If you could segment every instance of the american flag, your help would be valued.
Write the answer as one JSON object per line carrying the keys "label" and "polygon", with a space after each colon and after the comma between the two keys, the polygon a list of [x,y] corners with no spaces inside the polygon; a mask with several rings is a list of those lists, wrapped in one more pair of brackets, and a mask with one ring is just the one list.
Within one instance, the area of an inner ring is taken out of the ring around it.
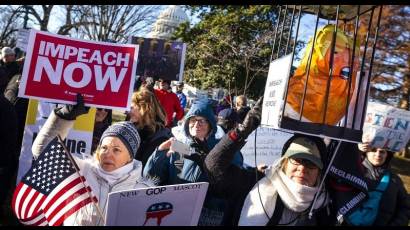
{"label": "american flag", "polygon": [[33,164],[29,171],[25,175],[17,186],[13,195],[12,208],[20,222],[26,225],[43,226],[48,225],[53,226],[57,226],[62,224],[64,220],[84,206],[96,199],[90,196],[91,192],[90,187],[85,185],[85,178],[76,172],[76,167],[70,160],[56,136],[48,145]]}

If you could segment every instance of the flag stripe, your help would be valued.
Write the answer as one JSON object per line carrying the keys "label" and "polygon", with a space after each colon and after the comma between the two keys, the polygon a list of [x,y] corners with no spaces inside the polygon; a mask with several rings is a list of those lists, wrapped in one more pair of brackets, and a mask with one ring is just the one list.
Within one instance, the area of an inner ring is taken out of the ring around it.
{"label": "flag stripe", "polygon": [[[53,218],[54,216],[55,215],[69,203],[73,201],[77,196],[82,195],[88,191],[82,187],[79,187],[81,188],[77,191],[73,191],[75,192],[72,194],[68,194],[68,196],[67,197],[65,193],[60,199],[59,197],[58,202],[55,202],[52,207],[53,208],[48,209],[44,209],[46,210],[46,216],[50,218]],[[81,186],[81,184],[79,185]],[[87,193],[86,195],[88,195]]]}
{"label": "flag stripe", "polygon": [[18,203],[19,199],[18,198],[20,195],[19,191],[20,191],[24,184],[23,183],[19,183],[17,186],[13,195],[12,205],[12,209],[18,218],[20,218],[19,214],[18,209],[15,208],[18,207]]}
{"label": "flag stripe", "polygon": [[28,217],[28,213],[32,203],[35,199],[35,196],[36,190],[32,189],[31,188],[28,194],[26,199],[24,200],[22,208],[24,210],[23,217],[23,218],[27,218]]}
{"label": "flag stripe", "polygon": [[23,218],[22,215],[22,214],[24,210],[22,210],[22,208],[23,202],[26,197],[26,195],[29,191],[29,187],[28,186],[24,184],[23,187],[22,186],[20,193],[19,191],[20,196],[17,197],[17,209],[19,218]]}
{"label": "flag stripe", "polygon": [[55,225],[59,226],[60,225],[64,222],[63,221],[70,217],[73,213],[77,212],[79,209],[88,204],[92,202],[92,199],[89,197],[86,198],[86,199],[76,205],[72,208],[70,209],[62,216],[55,222]]}
{"label": "flag stripe", "polygon": [[77,197],[71,202],[65,206],[60,210],[58,212],[51,220],[50,218],[49,224],[52,226],[59,225],[59,224],[61,221],[61,217],[65,217],[65,214],[71,210],[73,211],[70,215],[75,212],[82,207],[90,202],[91,200],[88,194],[86,193],[79,196]]}
{"label": "flag stripe", "polygon": [[78,191],[82,188],[85,186],[81,183],[80,185],[80,180],[81,179],[77,178],[76,179],[69,183],[56,194],[53,197],[44,207],[45,213],[47,217],[53,210],[70,196]]}
{"label": "flag stripe", "polygon": [[[50,201],[52,201],[56,196],[60,191],[64,189],[66,185],[71,183],[72,181],[77,179],[79,175],[73,174],[60,183],[47,197],[45,201],[42,206],[43,209],[46,209],[46,206],[49,205]],[[54,202],[50,202],[52,203]]]}
{"label": "flag stripe", "polygon": [[32,218],[20,220],[23,224],[28,225],[34,225],[39,226],[37,225],[42,225],[42,223],[45,223],[46,226],[48,223],[43,213],[41,211],[39,214],[38,212],[36,216],[32,216],[35,218]]}
{"label": "flag stripe", "polygon": [[37,193],[38,195],[36,199],[33,203],[29,211],[28,216],[32,216],[34,214],[32,213],[38,212],[39,208],[40,207],[42,202],[45,200],[45,196],[38,192]]}

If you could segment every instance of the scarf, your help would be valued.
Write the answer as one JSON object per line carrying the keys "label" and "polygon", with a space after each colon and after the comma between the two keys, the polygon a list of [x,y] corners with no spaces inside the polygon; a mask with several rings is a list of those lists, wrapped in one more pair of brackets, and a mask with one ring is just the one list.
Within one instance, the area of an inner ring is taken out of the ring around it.
{"label": "scarf", "polygon": [[136,160],[134,160],[129,163],[113,171],[109,172],[108,172],[101,168],[100,164],[99,163],[96,172],[97,170],[98,175],[105,179],[108,183],[109,185],[113,185],[115,183],[125,175],[130,173],[134,168],[134,161]]}
{"label": "scarf", "polygon": [[[368,160],[367,156],[363,161],[362,164],[365,168],[366,169],[365,176],[370,179],[373,180],[378,181],[380,178],[388,168],[388,164],[385,163],[381,166],[377,167],[372,165],[372,163]],[[386,160],[387,162],[387,159]]]}
{"label": "scarf", "polygon": [[[311,187],[299,184],[295,182],[285,175],[280,168],[281,163],[284,158],[281,158],[266,170],[266,174],[252,189],[247,196],[242,209],[238,225],[262,226],[266,225],[274,213],[277,196],[279,195],[284,204],[285,208],[298,213],[303,212],[309,208],[313,201],[315,195],[318,190],[318,187]],[[316,201],[314,209],[317,209],[326,204],[326,192],[322,192]],[[270,216],[266,216],[265,211]]]}

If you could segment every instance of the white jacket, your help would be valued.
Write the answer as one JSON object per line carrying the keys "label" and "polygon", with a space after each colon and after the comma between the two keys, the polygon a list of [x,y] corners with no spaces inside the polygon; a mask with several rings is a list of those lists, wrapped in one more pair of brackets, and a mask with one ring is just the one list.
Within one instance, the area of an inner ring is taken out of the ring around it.
{"label": "white jacket", "polygon": [[[141,175],[142,163],[133,159],[133,170],[125,175],[116,182],[111,185],[99,174],[97,169],[99,163],[94,158],[84,160],[72,155],[74,158],[80,170],[80,174],[84,176],[87,183],[91,188],[93,195],[97,197],[99,206],[105,219],[108,193],[116,191],[120,191],[124,190],[151,187],[155,185],[152,181],[144,179]],[[53,138],[54,138],[59,134],[64,140],[75,122],[73,121],[61,119],[52,112],[43,127],[38,134],[33,144],[32,149],[33,155],[36,159],[41,152]],[[89,226],[104,225],[104,221],[100,216],[94,203],[89,203],[64,221],[64,225]]]}

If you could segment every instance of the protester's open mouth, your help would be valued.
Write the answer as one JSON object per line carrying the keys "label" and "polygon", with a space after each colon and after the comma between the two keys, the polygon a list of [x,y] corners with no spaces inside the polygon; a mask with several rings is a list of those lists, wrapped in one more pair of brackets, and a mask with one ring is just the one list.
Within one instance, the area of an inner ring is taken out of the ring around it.
{"label": "protester's open mouth", "polygon": [[107,167],[108,166],[114,166],[114,163],[110,162],[103,162],[103,164],[102,162],[103,166]]}

